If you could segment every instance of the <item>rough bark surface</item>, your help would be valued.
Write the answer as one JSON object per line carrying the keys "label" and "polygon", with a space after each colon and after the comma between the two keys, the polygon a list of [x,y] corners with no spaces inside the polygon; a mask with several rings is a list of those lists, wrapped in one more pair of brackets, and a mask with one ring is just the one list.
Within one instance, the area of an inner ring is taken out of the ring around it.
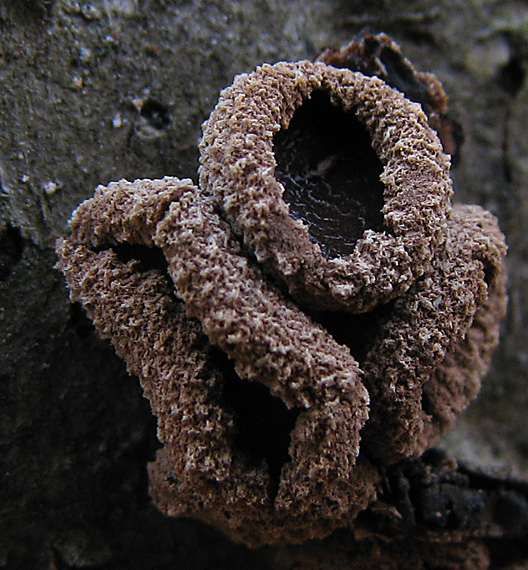
{"label": "rough bark surface", "polygon": [[[92,194],[96,184],[123,178],[196,177],[200,126],[212,110],[220,89],[231,83],[235,73],[250,71],[263,62],[312,58],[325,46],[345,44],[364,27],[392,35],[418,70],[434,72],[450,98],[450,113],[463,127],[465,139],[452,174],[459,202],[480,204],[497,215],[509,243],[509,313],[503,328],[503,339],[479,399],[442,443],[458,458],[484,469],[508,469],[518,477],[528,478],[528,430],[526,426],[528,359],[528,81],[528,4],[513,0],[443,1],[433,0],[360,2],[356,0],[263,1],[137,0],[0,0],[0,427],[0,567],[27,569],[95,568],[298,569],[310,554],[281,548],[245,549],[199,522],[166,518],[151,505],[147,491],[147,465],[157,450],[156,424],[136,379],[130,377],[110,346],[100,340],[78,306],[69,304],[62,276],[54,269],[53,245],[75,205]],[[489,550],[493,568],[527,554],[509,547],[509,558],[494,545]]]}

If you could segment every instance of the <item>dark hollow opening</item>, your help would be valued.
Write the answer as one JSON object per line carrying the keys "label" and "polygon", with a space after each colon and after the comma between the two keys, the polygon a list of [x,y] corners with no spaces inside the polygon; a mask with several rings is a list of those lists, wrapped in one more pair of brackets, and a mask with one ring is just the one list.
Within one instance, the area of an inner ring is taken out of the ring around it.
{"label": "dark hollow opening", "polygon": [[157,270],[165,274],[168,272],[168,265],[165,257],[161,249],[140,244],[121,243],[112,247],[112,249],[116,254],[121,262],[126,263],[133,260],[137,261],[137,270],[141,272],[146,272],[150,270]]}
{"label": "dark hollow opening", "polygon": [[156,247],[152,247],[142,244],[133,244],[124,242],[110,246],[107,245],[97,248],[96,251],[112,250],[116,255],[119,261],[123,263],[135,262],[134,270],[139,273],[145,273],[152,270],[156,271],[164,277],[167,287],[167,294],[175,301],[180,301],[176,294],[173,283],[168,271],[168,264],[162,250]]}
{"label": "dark hollow opening", "polygon": [[489,288],[494,281],[495,281],[497,272],[495,267],[492,266],[491,263],[487,262],[484,259],[482,262],[483,264],[484,280],[486,284]]}
{"label": "dark hollow opening", "polygon": [[320,248],[327,259],[350,254],[365,230],[386,231],[381,210],[384,204],[383,195],[384,188],[380,178],[383,166],[372,147],[368,132],[353,112],[347,112],[332,103],[326,91],[314,91],[311,98],[303,103],[295,112],[287,129],[283,129],[274,136],[274,149],[276,164],[275,176],[284,187],[284,200],[289,204],[291,216],[308,224],[311,238]]}
{"label": "dark hollow opening", "polygon": [[308,311],[309,316],[323,327],[333,337],[336,342],[349,348],[352,355],[361,366],[375,341],[381,327],[390,316],[394,306],[394,300],[365,313],[353,314],[342,311]]}
{"label": "dark hollow opening", "polygon": [[422,391],[421,403],[422,409],[427,415],[431,416],[435,416],[436,407],[434,403],[434,395],[431,395],[428,390],[428,384],[426,383],[423,388]]}
{"label": "dark hollow opening", "polygon": [[147,99],[143,104],[140,111],[141,116],[145,118],[149,122],[151,126],[159,130],[165,130],[171,123],[171,119],[169,109],[167,106],[153,99]]}
{"label": "dark hollow opening", "polygon": [[267,463],[270,480],[270,496],[275,499],[279,488],[281,471],[284,464],[291,460],[289,453],[290,435],[301,409],[289,409],[280,398],[272,395],[269,389],[263,384],[246,380],[239,377],[234,368],[234,363],[219,349],[213,346],[211,353],[215,368],[221,372],[223,380],[223,387],[222,391],[225,405],[235,414],[236,430],[234,437],[234,444],[238,450],[242,452],[252,465],[259,465],[263,460]]}

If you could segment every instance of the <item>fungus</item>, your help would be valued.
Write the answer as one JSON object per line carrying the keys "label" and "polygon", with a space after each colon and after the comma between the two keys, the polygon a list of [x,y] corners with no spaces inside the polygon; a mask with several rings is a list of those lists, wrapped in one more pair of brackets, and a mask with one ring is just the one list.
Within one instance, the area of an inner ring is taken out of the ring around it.
{"label": "fungus", "polygon": [[382,33],[374,35],[365,30],[361,34],[341,49],[329,48],[323,51],[315,60],[340,68],[346,68],[354,71],[358,71],[366,75],[379,77],[389,85],[400,91],[409,99],[421,104],[428,118],[429,125],[437,132],[445,152],[457,160],[463,140],[462,126],[448,115],[448,98],[441,84],[433,74],[417,71],[409,60],[403,56],[400,46],[390,37],[386,34]]}
{"label": "fungus", "polygon": [[287,284],[290,293],[300,304],[331,310],[365,311],[399,296],[425,271],[436,248],[445,237],[446,216],[451,190],[449,163],[421,108],[378,79],[319,63],[300,62],[293,64],[264,65],[253,74],[237,76],[232,86],[223,91],[219,102],[205,125],[201,146],[200,188],[215,199],[235,232],[253,252],[258,262]]}
{"label": "fungus", "polygon": [[81,302],[102,337],[110,339],[131,373],[139,377],[158,422],[158,438],[163,445],[149,469],[151,495],[157,507],[171,516],[193,516],[217,526],[234,539],[253,546],[276,542],[298,542],[326,536],[338,527],[349,526],[377,495],[377,484],[386,465],[421,454],[475,396],[498,335],[498,322],[504,311],[503,237],[494,218],[481,208],[450,205],[449,161],[420,107],[379,79],[320,63],[298,62],[263,66],[251,74],[238,76],[221,97],[204,128],[201,150],[200,188],[177,178],[112,182],[78,207],[70,221],[71,235],[57,242],[59,265],[69,285],[72,300]]}

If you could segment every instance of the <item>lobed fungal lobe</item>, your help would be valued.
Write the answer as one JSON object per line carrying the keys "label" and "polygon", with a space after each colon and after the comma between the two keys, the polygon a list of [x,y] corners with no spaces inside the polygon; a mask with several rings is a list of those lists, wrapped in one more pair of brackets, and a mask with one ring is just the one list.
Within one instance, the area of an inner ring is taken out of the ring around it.
{"label": "lobed fungal lobe", "polygon": [[163,445],[150,469],[150,492],[157,507],[171,516],[193,516],[218,526],[234,539],[253,546],[276,542],[298,542],[326,536],[338,527],[353,526],[358,514],[377,498],[379,479],[388,464],[423,453],[475,395],[498,337],[499,321],[505,310],[504,240],[493,217],[479,207],[452,206],[449,160],[420,106],[379,79],[325,64],[304,62],[263,65],[253,73],[239,76],[223,93],[205,126],[201,145],[200,187],[176,178],[112,182],[78,207],[71,220],[71,235],[58,242],[59,267],[65,275],[73,300],[81,302],[101,335],[110,339],[132,374],[138,375],[158,421],[158,438]]}

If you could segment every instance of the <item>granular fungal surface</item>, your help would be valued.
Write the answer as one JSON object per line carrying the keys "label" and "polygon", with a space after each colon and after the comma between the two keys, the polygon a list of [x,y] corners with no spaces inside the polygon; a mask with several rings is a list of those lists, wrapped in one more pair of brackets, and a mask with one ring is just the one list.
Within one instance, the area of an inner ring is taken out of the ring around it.
{"label": "granular fungal surface", "polygon": [[170,516],[192,516],[215,525],[235,540],[251,545],[324,538],[340,527],[354,528],[358,515],[378,500],[386,468],[424,453],[475,396],[498,338],[499,322],[505,311],[504,240],[493,216],[477,206],[452,206],[448,159],[422,108],[379,79],[317,61],[266,65],[239,77],[224,91],[204,128],[199,186],[177,178],[112,182],[78,207],[71,220],[71,235],[58,241],[59,266],[67,280],[72,300],[81,302],[102,337],[110,339],[131,373],[138,376],[158,422],[158,437],[162,445],[149,469],[151,495],[156,506]]}

